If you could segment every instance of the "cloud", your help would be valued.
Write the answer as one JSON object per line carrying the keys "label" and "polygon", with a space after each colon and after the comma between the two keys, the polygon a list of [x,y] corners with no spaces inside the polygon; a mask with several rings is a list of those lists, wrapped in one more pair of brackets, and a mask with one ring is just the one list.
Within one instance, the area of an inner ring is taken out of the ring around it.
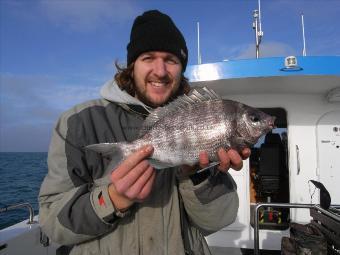
{"label": "cloud", "polygon": [[[57,78],[44,75],[23,75],[1,74],[0,77],[1,92],[0,99],[0,120],[1,124],[0,131],[0,151],[12,150],[17,151],[30,148],[40,151],[46,151],[50,132],[59,115],[64,111],[76,104],[91,99],[99,97],[99,85],[87,85],[67,84]],[[33,141],[37,141],[35,145],[31,146]],[[25,138],[28,133],[29,137]]]}
{"label": "cloud", "polygon": [[[265,42],[260,44],[260,57],[275,57],[282,56],[297,55],[298,53],[295,49],[288,45],[284,43],[276,42]],[[244,45],[239,45],[235,47],[228,49],[227,58],[232,59],[244,59],[255,58],[255,45],[253,44],[242,44]]]}
{"label": "cloud", "polygon": [[[19,121],[28,121],[32,116],[35,121],[40,119],[41,120],[53,118],[62,111],[78,103],[91,99],[99,97],[99,85],[88,85],[66,84],[62,81],[59,81],[58,78],[44,75],[22,75],[0,74],[1,88],[1,103],[4,106],[1,108],[2,116],[7,116],[11,115],[10,119],[18,119],[14,116],[21,116],[24,118]],[[6,111],[2,110],[6,108]],[[8,113],[14,113],[13,115]]]}
{"label": "cloud", "polygon": [[73,0],[71,1],[41,1],[40,6],[42,11],[52,23],[58,26],[66,26],[73,30],[83,32],[92,31],[100,27],[109,25],[115,23],[123,23],[131,19],[136,16],[136,14],[140,12],[139,8],[128,1],[96,0]]}

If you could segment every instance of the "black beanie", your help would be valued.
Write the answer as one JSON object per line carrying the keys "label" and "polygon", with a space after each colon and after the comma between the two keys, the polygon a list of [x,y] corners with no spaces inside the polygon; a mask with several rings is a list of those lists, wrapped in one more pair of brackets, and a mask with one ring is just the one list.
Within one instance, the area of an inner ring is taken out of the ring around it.
{"label": "black beanie", "polygon": [[162,51],[169,52],[178,57],[182,64],[183,68],[183,72],[185,71],[188,59],[188,52],[185,40],[182,34],[168,15],[162,13],[157,10],[150,10],[137,17],[134,21],[130,36],[130,41],[127,47],[128,54],[127,55],[127,64],[129,65],[137,59],[140,54],[150,51]]}

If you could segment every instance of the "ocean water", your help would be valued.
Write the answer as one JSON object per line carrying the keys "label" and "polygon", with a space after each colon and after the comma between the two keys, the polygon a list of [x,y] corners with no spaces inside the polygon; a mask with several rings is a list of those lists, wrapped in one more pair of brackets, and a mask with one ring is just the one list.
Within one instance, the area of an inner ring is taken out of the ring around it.
{"label": "ocean water", "polygon": [[[43,152],[26,152],[22,153],[10,152],[0,152],[0,208],[10,205],[25,202],[29,202],[33,207],[36,215],[38,212],[38,203],[37,198],[42,181],[47,172],[47,153]],[[1,213],[0,214],[0,229],[5,228],[15,223],[28,219],[29,214],[27,209],[16,209]]]}

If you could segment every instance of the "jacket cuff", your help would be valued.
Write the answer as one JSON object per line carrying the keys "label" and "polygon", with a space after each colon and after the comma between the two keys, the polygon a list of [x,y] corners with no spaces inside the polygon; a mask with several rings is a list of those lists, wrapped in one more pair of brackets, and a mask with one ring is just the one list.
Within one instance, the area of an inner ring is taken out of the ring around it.
{"label": "jacket cuff", "polygon": [[[219,197],[228,193],[235,192],[237,188],[236,184],[232,177],[227,173],[218,172],[213,175],[209,175],[206,179],[195,185],[190,178],[180,180],[180,184],[182,188],[188,191],[192,191],[195,197],[199,200],[201,204],[207,204],[211,201]],[[209,172],[211,171],[206,171]]]}
{"label": "jacket cuff", "polygon": [[108,189],[108,185],[104,185],[94,188],[94,189],[91,194],[91,202],[94,210],[97,215],[103,222],[111,224],[115,218],[115,209],[113,205],[109,196]]}

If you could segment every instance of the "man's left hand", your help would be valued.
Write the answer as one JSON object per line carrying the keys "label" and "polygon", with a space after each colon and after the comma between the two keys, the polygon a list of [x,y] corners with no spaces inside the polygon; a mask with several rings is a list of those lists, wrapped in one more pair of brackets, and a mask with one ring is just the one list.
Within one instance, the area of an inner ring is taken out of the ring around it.
{"label": "man's left hand", "polygon": [[[243,160],[247,159],[250,156],[251,152],[249,148],[244,148],[239,154],[236,150],[232,149],[226,150],[222,148],[220,148],[217,153],[220,163],[217,167],[218,170],[222,172],[226,172],[231,168],[237,171],[241,170],[243,166]],[[199,157],[200,167],[203,168],[207,167],[209,164],[209,160],[207,152],[201,152]]]}
{"label": "man's left hand", "polygon": [[[244,148],[240,153],[233,149],[228,149],[228,150],[221,148],[220,148],[217,153],[220,164],[217,167],[218,170],[225,173],[231,168],[237,171],[241,170],[243,166],[243,160],[245,160],[250,157],[251,151],[249,148]],[[208,167],[210,162],[209,160],[208,153],[204,151],[199,154],[199,168],[202,169]],[[180,174],[183,176],[187,176],[195,173],[198,169],[197,170],[197,165],[193,166],[183,165],[181,168],[182,173]]]}

